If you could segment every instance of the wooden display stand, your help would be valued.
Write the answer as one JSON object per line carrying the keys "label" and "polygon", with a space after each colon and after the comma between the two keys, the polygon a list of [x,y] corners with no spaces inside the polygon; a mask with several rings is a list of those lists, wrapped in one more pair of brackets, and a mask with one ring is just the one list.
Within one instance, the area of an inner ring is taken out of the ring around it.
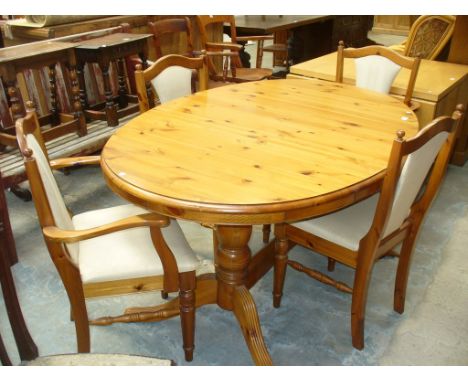
{"label": "wooden display stand", "polygon": [[[86,135],[86,125],[79,100],[79,90],[75,70],[76,64],[74,44],[62,42],[42,42],[28,48],[20,47],[5,48],[0,51],[0,73],[8,91],[11,107],[13,123],[25,114],[20,101],[16,83],[17,77],[21,79],[21,72],[28,69],[39,70],[45,67],[49,67],[50,113],[40,119],[41,125],[51,124],[52,128],[45,130],[44,135],[45,142],[61,135],[74,131],[81,135]],[[56,74],[56,64],[62,64],[69,70],[72,83],[73,101],[73,114],[61,113],[58,108]],[[6,126],[0,130],[0,143],[6,146],[17,146],[14,126]],[[42,98],[39,99],[45,104],[44,108],[47,108],[47,100]],[[29,94],[25,90],[22,95]],[[19,86],[23,85],[20,80]]]}
{"label": "wooden display stand", "polygon": [[147,30],[147,24],[150,20],[151,16],[134,16],[117,16],[105,17],[89,20],[35,28],[30,26],[24,26],[20,24],[11,24],[7,27],[10,29],[13,39],[10,40],[6,39],[4,44],[10,45],[14,45],[50,39],[83,33],[110,28],[117,27],[123,24],[129,24],[133,32],[140,33],[145,33]]}
{"label": "wooden display stand", "polygon": [[[81,103],[85,110],[86,117],[90,119],[106,120],[109,126],[117,126],[119,118],[135,113],[139,110],[137,97],[129,95],[126,86],[126,79],[124,59],[132,55],[138,55],[142,61],[144,69],[147,67],[148,49],[148,39],[153,35],[149,34],[139,34],[117,33],[99,38],[86,41],[76,46],[76,52],[78,65],[78,75],[81,89],[80,94]],[[90,108],[86,95],[85,87],[84,68],[85,63],[91,63],[93,62],[98,63],[103,75],[106,100],[105,109],[101,111]],[[110,84],[109,67],[110,63],[115,60],[118,64],[118,81],[119,87],[118,102],[119,110],[114,100]]]}

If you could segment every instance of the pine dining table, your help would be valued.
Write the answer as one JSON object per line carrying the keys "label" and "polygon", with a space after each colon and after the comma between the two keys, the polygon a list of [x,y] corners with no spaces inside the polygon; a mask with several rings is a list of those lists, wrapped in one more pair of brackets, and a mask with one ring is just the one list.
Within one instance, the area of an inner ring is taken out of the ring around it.
{"label": "pine dining table", "polygon": [[101,164],[106,182],[113,191],[129,201],[150,210],[170,217],[198,222],[213,228],[217,245],[214,254],[216,275],[203,275],[197,280],[196,305],[216,304],[223,309],[233,312],[241,328],[254,363],[258,365],[269,365],[273,363],[264,341],[254,299],[249,289],[271,268],[274,261],[274,239],[253,257],[248,245],[253,225],[271,224],[295,221],[322,215],[350,205],[379,191],[396,131],[404,130],[409,138],[418,132],[418,122],[414,113],[397,98],[348,85],[317,80],[285,79],[236,84],[207,90],[160,105],[131,120],[111,137],[102,151]]}

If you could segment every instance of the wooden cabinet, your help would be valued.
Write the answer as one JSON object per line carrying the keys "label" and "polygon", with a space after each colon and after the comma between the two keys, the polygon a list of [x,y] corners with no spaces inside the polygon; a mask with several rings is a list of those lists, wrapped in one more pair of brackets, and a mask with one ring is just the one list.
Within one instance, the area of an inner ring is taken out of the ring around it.
{"label": "wooden cabinet", "polygon": [[400,15],[375,15],[372,30],[375,33],[391,34],[395,35],[408,36],[409,31],[412,24],[417,17],[418,16]]}
{"label": "wooden cabinet", "polygon": [[350,15],[346,16],[335,16],[333,24],[332,39],[331,43],[333,52],[337,47],[340,40],[343,40],[347,46],[356,47],[361,47],[367,45],[367,36],[368,32],[372,26],[372,16],[354,15]]}

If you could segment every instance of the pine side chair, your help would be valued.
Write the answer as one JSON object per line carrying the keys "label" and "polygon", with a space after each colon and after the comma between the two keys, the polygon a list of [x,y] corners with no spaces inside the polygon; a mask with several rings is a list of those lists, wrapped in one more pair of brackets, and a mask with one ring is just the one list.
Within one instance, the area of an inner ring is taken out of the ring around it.
{"label": "pine side chair", "polygon": [[[206,90],[208,79],[204,56],[193,58],[180,55],[171,54],[162,57],[143,71],[141,65],[136,65],[135,76],[136,87],[140,108],[140,112],[145,112],[154,106],[154,95],[150,92],[153,88],[161,104],[177,98],[192,94],[192,70],[198,70],[199,90]],[[151,82],[151,86],[147,85]]]}
{"label": "pine side chair", "polygon": [[[249,36],[237,37],[234,15],[217,15],[215,16],[197,16],[198,27],[199,27],[202,49],[206,52],[209,76],[213,81],[232,82],[243,82],[256,81],[270,78],[273,72],[271,69],[259,68],[247,68],[243,67],[239,56],[239,51],[243,48],[237,41],[249,41],[247,40],[258,41],[272,39],[274,36]],[[209,35],[207,27],[220,27],[222,31],[223,25],[228,25],[230,29],[231,42],[216,42],[210,41]],[[213,59],[222,55],[226,58],[223,63],[222,70],[218,70]]]}
{"label": "pine side chair", "polygon": [[338,46],[337,57],[336,82],[343,83],[344,58],[354,58],[356,70],[356,86],[362,88],[386,94],[389,94],[393,82],[402,67],[411,71],[403,102],[414,110],[420,106],[417,103],[411,100],[421,60],[417,57],[413,58],[404,56],[386,47],[376,45],[359,48],[345,48],[344,42],[340,41]]}
{"label": "pine side chair", "polygon": [[[180,314],[184,349],[186,361],[192,360],[194,347],[195,296],[196,272],[200,264],[176,220],[153,213],[131,204],[95,210],[73,215],[68,211],[53,174],[52,170],[79,165],[99,164],[100,156],[65,158],[49,161],[35,111],[29,102],[27,115],[16,122],[16,133],[20,151],[22,155],[33,198],[47,248],[60,276],[70,301],[72,318],[75,323],[78,353],[90,353],[90,334],[89,325],[107,325],[117,322],[145,322],[160,321]],[[179,292],[179,304],[165,304],[157,313],[135,312],[135,307],[130,313],[114,317],[104,317],[89,321],[85,301],[89,297],[135,293],[159,289],[165,292]]]}
{"label": "pine side chair", "polygon": [[[403,131],[398,131],[390,155],[386,172],[380,192],[362,201],[333,213],[320,217],[288,224],[275,225],[276,249],[274,264],[273,306],[279,308],[281,301],[287,265],[341,291],[352,294],[351,317],[352,345],[359,350],[364,348],[364,324],[367,295],[374,263],[380,258],[387,255],[399,256],[394,293],[394,310],[403,314],[411,259],[412,254],[421,225],[443,179],[463,113],[463,106],[459,105],[451,117],[439,117],[421,130],[415,137],[405,140]],[[316,270],[308,268],[297,262],[288,259],[288,250],[297,244],[329,258],[329,271],[333,270],[335,260],[354,269],[354,283],[352,287]],[[400,252],[396,253],[393,248],[402,243]]]}

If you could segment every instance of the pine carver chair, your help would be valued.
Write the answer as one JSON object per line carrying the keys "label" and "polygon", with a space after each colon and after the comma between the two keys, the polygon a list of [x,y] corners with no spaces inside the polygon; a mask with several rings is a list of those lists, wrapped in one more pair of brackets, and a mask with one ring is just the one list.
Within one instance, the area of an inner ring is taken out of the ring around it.
{"label": "pine carver chair", "polygon": [[389,94],[393,82],[402,67],[411,71],[406,91],[403,102],[414,110],[420,106],[417,103],[411,100],[415,84],[420,63],[419,57],[414,58],[406,57],[386,47],[374,45],[361,48],[345,48],[343,41],[340,40],[337,55],[336,82],[343,83],[344,58],[354,58],[356,69],[356,86],[362,88],[386,94]]}
{"label": "pine carver chair", "polygon": [[[130,204],[90,211],[72,216],[68,211],[53,174],[52,170],[79,165],[99,164],[100,156],[65,158],[49,161],[35,111],[29,103],[27,115],[16,122],[16,131],[19,148],[23,158],[40,224],[47,247],[68,295],[76,331],[78,353],[90,353],[90,334],[89,325],[107,325],[116,322],[143,322],[160,321],[180,314],[184,349],[186,361],[192,360],[194,345],[195,296],[196,274],[200,263],[187,241],[177,221],[145,210]],[[164,309],[154,314],[133,312],[114,317],[104,317],[89,321],[85,298],[134,293],[161,289],[166,293],[179,291],[179,309]]]}
{"label": "pine carver chair", "polygon": [[[210,79],[214,81],[231,82],[243,82],[256,81],[270,78],[273,73],[271,69],[259,68],[243,68],[238,52],[243,48],[237,41],[242,41],[255,40],[257,41],[274,38],[271,36],[249,36],[237,37],[234,15],[217,15],[215,16],[197,16],[197,20],[201,38],[202,48],[206,53],[207,65]],[[215,42],[209,41],[207,27],[219,25],[222,28],[225,24],[229,25],[230,29],[231,42]],[[214,60],[215,57],[225,57],[221,71],[217,69]]]}
{"label": "pine carver chair", "polygon": [[410,29],[407,40],[398,45],[392,45],[389,48],[402,54],[409,57],[418,57],[422,59],[431,60],[437,59],[449,42],[454,30],[456,17],[449,15],[423,15],[416,19]]}
{"label": "pine carver chair", "polygon": [[[374,263],[380,258],[387,255],[393,255],[399,258],[397,267],[394,294],[394,310],[402,314],[404,310],[405,300],[411,257],[421,225],[443,179],[463,113],[463,106],[459,105],[451,117],[439,117],[421,130],[415,137],[404,140],[404,131],[398,131],[390,155],[387,169],[380,192],[362,201],[333,213],[320,217],[288,224],[279,224],[275,226],[276,247],[274,270],[273,305],[278,308],[281,302],[287,265],[315,279],[352,295],[351,316],[352,345],[360,351],[364,346],[364,324],[367,295]],[[288,250],[297,244],[329,258],[328,270],[333,271],[335,260],[355,270],[353,287],[349,286],[313,269],[308,268],[297,262],[288,259]],[[401,249],[398,254],[392,249],[401,243]]]}
{"label": "pine carver chair", "polygon": [[[192,70],[198,70],[199,90],[207,90],[207,72],[204,57],[191,58],[180,55],[171,54],[164,56],[143,71],[141,64],[136,66],[135,75],[136,88],[141,112],[145,112],[154,106],[153,95],[147,90],[153,87],[161,104],[174,99],[192,94]],[[151,86],[147,85],[151,82]]]}

